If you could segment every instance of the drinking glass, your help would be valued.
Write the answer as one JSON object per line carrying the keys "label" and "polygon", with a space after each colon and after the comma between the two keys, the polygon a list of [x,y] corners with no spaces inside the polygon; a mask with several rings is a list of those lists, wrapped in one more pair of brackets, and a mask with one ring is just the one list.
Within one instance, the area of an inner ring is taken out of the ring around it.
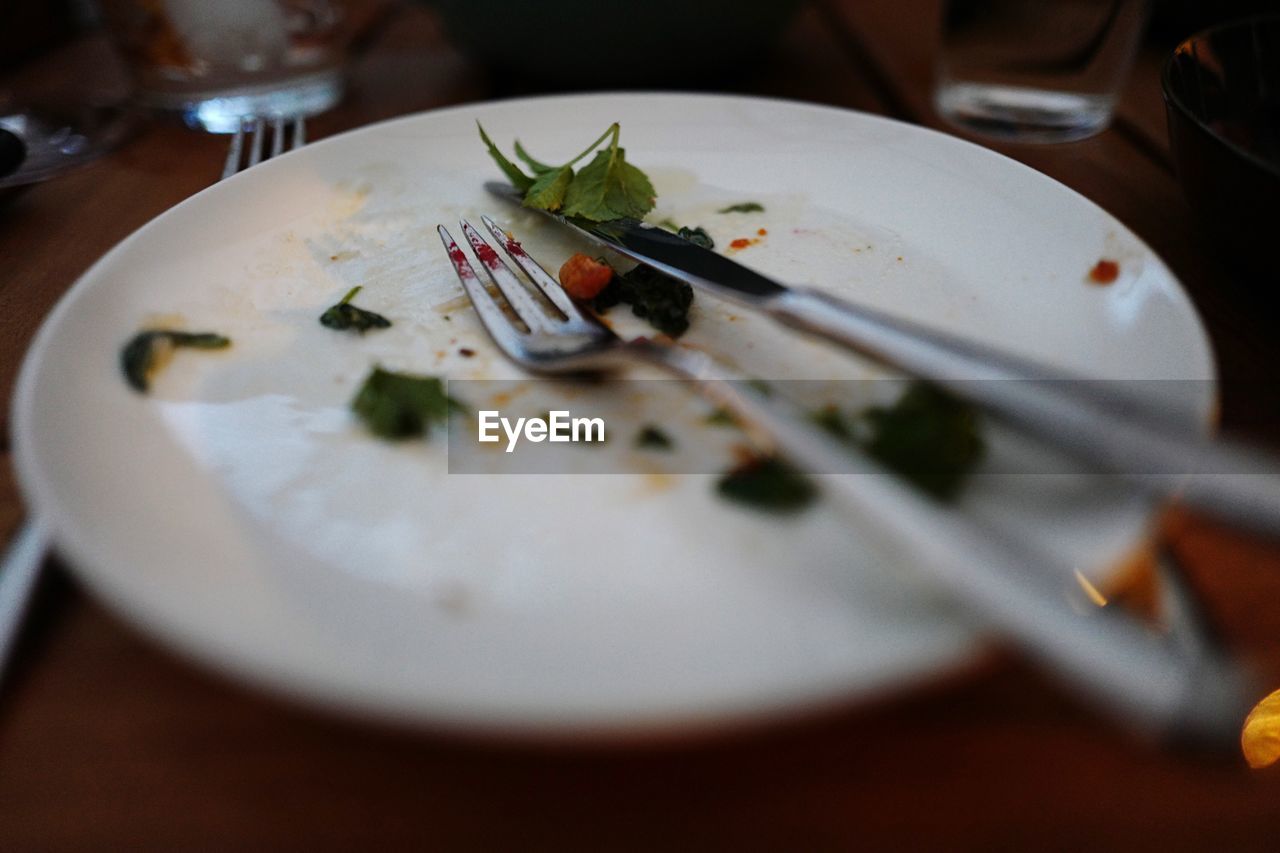
{"label": "drinking glass", "polygon": [[1110,123],[1119,91],[1132,63],[1147,16],[1147,0],[947,0],[945,7],[934,104],[945,120],[978,134],[1019,141],[1058,142],[1080,139],[1098,133]]}
{"label": "drinking glass", "polygon": [[343,4],[338,0],[101,0],[106,20],[131,69],[141,105],[180,114],[189,124],[214,132],[234,132],[244,116],[308,116],[336,105],[343,93]]}

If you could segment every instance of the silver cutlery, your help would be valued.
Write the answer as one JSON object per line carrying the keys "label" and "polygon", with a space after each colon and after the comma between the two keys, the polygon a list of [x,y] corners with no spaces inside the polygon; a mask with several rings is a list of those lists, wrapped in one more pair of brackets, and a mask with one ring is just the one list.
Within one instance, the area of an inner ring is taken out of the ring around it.
{"label": "silver cutlery", "polygon": [[[1122,475],[1134,487],[1153,496],[1176,494],[1180,501],[1203,512],[1263,532],[1280,533],[1280,462],[1271,454],[1234,442],[1206,438],[1187,426],[1185,413],[1170,412],[1167,405],[1112,382],[1090,381],[809,288],[791,288],[664,229],[632,219],[582,224],[548,212],[550,217],[597,243],[699,288],[765,314],[783,324],[827,340],[912,375],[924,378],[986,409],[1006,423],[1064,451],[1093,469]],[[484,187],[498,198],[519,204],[523,197],[509,185],[490,181]]]}
{"label": "silver cutlery", "polygon": [[[285,151],[302,147],[306,141],[305,119],[301,117],[272,116],[267,118],[261,117],[246,118],[237,129],[232,139],[221,177],[225,179],[266,159],[277,156]],[[265,149],[266,144],[268,123],[270,128],[270,150]],[[247,159],[245,155],[246,140],[248,144]]]}
{"label": "silver cutlery", "polygon": [[[52,545],[51,534],[38,519],[28,519],[18,530],[5,552],[0,568],[0,676],[4,671],[35,587],[40,569]],[[222,179],[257,164],[263,160],[300,147],[306,143],[305,121],[300,117],[246,117],[230,143]],[[268,123],[271,131],[270,150],[264,150]],[[248,136],[248,158],[243,157]]]}
{"label": "silver cutlery", "polygon": [[865,523],[865,532],[934,578],[958,601],[1095,700],[1096,704],[1146,731],[1175,731],[1214,738],[1235,737],[1244,715],[1246,678],[1236,666],[1205,644],[1185,644],[1175,649],[1115,608],[1098,608],[1085,617],[1070,611],[1063,599],[1063,579],[1074,576],[1071,568],[1021,542],[1002,537],[968,515],[928,499],[866,458],[854,460],[854,450],[817,429],[797,408],[775,396],[766,396],[746,380],[720,378],[732,374],[705,353],[644,338],[622,339],[573,302],[554,279],[512,237],[488,217],[481,218],[493,241],[526,277],[522,281],[478,230],[464,220],[460,228],[474,255],[525,329],[514,324],[445,227],[437,228],[460,281],[486,331],[509,360],[535,374],[615,370],[633,362],[653,365],[690,382],[691,388],[734,413],[748,427],[767,436],[798,467],[814,473],[847,472],[822,478],[823,488]]}

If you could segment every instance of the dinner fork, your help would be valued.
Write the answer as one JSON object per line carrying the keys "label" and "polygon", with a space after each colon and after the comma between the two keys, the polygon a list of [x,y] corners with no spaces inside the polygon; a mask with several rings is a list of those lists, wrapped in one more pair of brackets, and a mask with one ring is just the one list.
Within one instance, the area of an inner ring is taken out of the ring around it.
{"label": "dinner fork", "polygon": [[[869,521],[865,531],[928,573],[962,603],[1111,712],[1144,730],[1233,739],[1244,716],[1247,679],[1234,664],[1207,646],[1179,652],[1113,608],[1100,608],[1085,619],[1064,606],[1061,580],[1074,576],[1074,570],[1026,543],[1010,539],[959,510],[928,499],[866,457],[855,460],[855,451],[817,428],[792,402],[764,393],[743,377],[735,377],[706,353],[645,338],[623,339],[576,304],[511,234],[485,215],[481,220],[496,244],[524,275],[522,280],[469,221],[459,223],[467,244],[502,298],[493,295],[444,225],[437,229],[454,269],[485,330],[508,359],[536,375],[611,371],[635,362],[654,366],[690,383],[693,389],[731,412],[755,434],[764,436],[800,468],[814,474],[838,474],[822,478],[823,487],[856,517]],[[523,323],[523,329],[508,319],[508,309]]]}
{"label": "dinner fork", "polygon": [[[247,117],[242,120],[231,142],[221,178],[224,179],[242,170],[241,162],[244,157],[245,142],[248,135],[248,157],[242,168],[252,167],[268,157],[278,156],[286,150],[286,136],[289,140],[288,151],[304,146],[306,139],[305,119],[301,116],[291,117],[276,115],[269,117]],[[271,131],[270,152],[264,152],[267,124],[269,120]]]}
{"label": "dinner fork", "polygon": [[[0,677],[3,674],[28,605],[33,595],[40,570],[51,547],[51,535],[39,519],[28,519],[14,535],[0,563]],[[244,117],[232,139],[220,180],[256,165],[263,160],[303,146],[307,142],[304,118],[275,115],[270,117]],[[271,130],[270,150],[265,151],[268,122]],[[248,157],[244,157],[246,135],[248,139]]]}

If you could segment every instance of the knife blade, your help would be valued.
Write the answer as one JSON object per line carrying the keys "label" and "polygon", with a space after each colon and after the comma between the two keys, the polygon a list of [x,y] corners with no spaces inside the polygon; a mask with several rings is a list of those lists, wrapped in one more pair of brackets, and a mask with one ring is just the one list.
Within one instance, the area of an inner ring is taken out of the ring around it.
{"label": "knife blade", "polygon": [[[687,283],[760,312],[789,327],[811,334],[911,375],[926,379],[980,406],[1004,422],[1065,452],[1094,470],[1119,474],[1138,490],[1156,498],[1176,494],[1182,502],[1223,519],[1264,532],[1280,533],[1280,463],[1273,454],[1235,442],[1213,441],[1169,401],[1136,392],[1128,385],[1093,381],[807,287],[790,287],[659,227],[628,218],[602,223],[579,222],[547,211],[540,211],[590,240]],[[484,188],[505,201],[522,206],[523,196],[513,186],[489,181]]]}

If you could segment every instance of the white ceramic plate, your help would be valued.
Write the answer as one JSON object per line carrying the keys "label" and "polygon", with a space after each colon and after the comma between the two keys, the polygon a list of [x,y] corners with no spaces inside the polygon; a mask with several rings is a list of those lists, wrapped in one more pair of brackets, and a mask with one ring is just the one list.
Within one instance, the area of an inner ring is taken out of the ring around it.
{"label": "white ceramic plate", "polygon": [[[915,577],[903,556],[870,551],[854,521],[822,506],[791,520],[762,516],[716,499],[706,476],[449,476],[441,437],[392,446],[366,436],[346,405],[372,364],[457,378],[512,377],[464,305],[433,228],[487,210],[507,222],[551,265],[570,250],[546,224],[484,196],[480,183],[498,175],[475,134],[479,119],[505,149],[516,135],[544,159],[567,158],[616,119],[631,159],[655,176],[663,215],[707,226],[721,247],[764,226],[770,233],[738,258],[785,280],[817,283],[836,292],[1094,377],[1213,379],[1210,351],[1189,301],[1164,265],[1122,225],[1070,190],[1014,162],[942,134],[852,112],[776,101],[697,95],[591,95],[478,104],[409,117],[321,141],[213,186],[150,223],[93,266],[46,322],[25,362],[15,402],[17,463],[25,492],[84,582],[133,622],[191,656],[244,679],[331,706],[435,724],[527,733],[621,732],[716,723],[864,697],[962,663],[977,649],[977,632]],[[1100,580],[1143,539],[1147,511],[1085,478],[987,478],[976,480],[968,502]],[[714,348],[753,376],[806,378],[867,375],[858,363],[700,296],[688,342]],[[126,388],[117,365],[121,344],[154,321],[225,332],[236,342],[226,354],[179,354],[144,398]],[[358,339],[320,328],[315,317],[353,284],[366,285],[359,303],[394,318],[394,328]],[[1087,272],[1101,256],[1120,261],[1121,279],[1106,288],[1087,284]],[[726,201],[764,200],[765,214],[715,214]],[[1212,382],[1186,403],[1193,417],[1208,417]]]}

